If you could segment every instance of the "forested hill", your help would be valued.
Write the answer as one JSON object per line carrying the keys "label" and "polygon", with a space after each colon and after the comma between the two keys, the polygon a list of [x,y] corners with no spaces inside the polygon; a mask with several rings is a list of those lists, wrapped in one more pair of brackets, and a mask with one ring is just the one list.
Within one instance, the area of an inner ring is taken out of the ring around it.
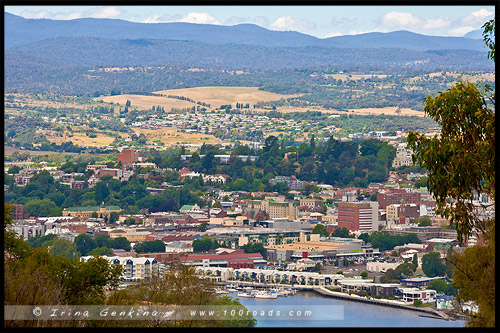
{"label": "forested hill", "polygon": [[39,63],[42,67],[46,62],[89,67],[98,66],[127,66],[180,64],[190,66],[202,66],[216,68],[242,69],[246,68],[261,69],[299,68],[319,66],[337,66],[341,68],[363,67],[375,69],[396,68],[425,68],[453,70],[470,70],[493,69],[493,65],[486,57],[486,52],[467,50],[447,50],[417,51],[405,49],[385,48],[337,48],[313,46],[287,47],[273,47],[232,44],[219,45],[192,41],[159,40],[149,39],[125,39],[121,40],[89,37],[57,37],[14,48],[5,52],[6,66],[13,62],[18,66],[25,62],[25,58],[39,58]]}
{"label": "forested hill", "polygon": [[232,44],[253,45],[271,47],[288,47],[305,46],[346,48],[402,48],[411,50],[424,51],[443,49],[461,49],[477,51],[485,51],[483,40],[457,37],[443,37],[422,35],[405,31],[399,31],[387,33],[370,33],[355,35],[340,36],[323,39],[293,31],[272,31],[253,24],[242,24],[231,26],[185,23],[178,22],[166,23],[138,23],[115,19],[104,19],[86,18],[69,20],[27,19],[5,12],[5,29],[4,40],[5,48],[8,49],[42,40],[60,37],[93,37],[118,39],[150,39],[192,41],[213,44]]}

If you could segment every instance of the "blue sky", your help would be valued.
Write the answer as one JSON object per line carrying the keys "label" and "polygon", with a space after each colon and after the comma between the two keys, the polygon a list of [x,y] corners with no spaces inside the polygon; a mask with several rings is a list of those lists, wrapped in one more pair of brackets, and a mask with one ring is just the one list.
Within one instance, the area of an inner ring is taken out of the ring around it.
{"label": "blue sky", "polygon": [[467,6],[461,5],[439,6],[367,6],[359,5],[357,6],[5,6],[4,11],[27,18],[44,18],[60,20],[76,19],[86,17],[122,19],[128,21],[148,23],[181,22],[226,25],[232,25],[244,23],[252,23],[271,30],[285,31],[290,30],[300,32],[321,38],[350,34],[356,34],[370,32],[387,32],[401,30],[406,30],[422,34],[440,36],[462,36],[470,31],[479,29],[488,20],[494,17],[495,6]]}

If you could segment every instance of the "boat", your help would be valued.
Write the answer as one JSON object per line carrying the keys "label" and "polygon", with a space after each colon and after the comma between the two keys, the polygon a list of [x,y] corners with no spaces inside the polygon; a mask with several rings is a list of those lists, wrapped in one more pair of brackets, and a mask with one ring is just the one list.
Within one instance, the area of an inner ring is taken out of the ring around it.
{"label": "boat", "polygon": [[237,293],[237,295],[238,297],[253,298],[256,296],[250,292],[241,292]]}
{"label": "boat", "polygon": [[255,298],[264,299],[277,299],[278,295],[277,293],[273,291],[269,292],[265,291],[259,291],[255,292]]}
{"label": "boat", "polygon": [[236,286],[230,285],[226,285],[226,291],[229,292],[238,292],[238,289],[237,291]]}
{"label": "boat", "polygon": [[217,294],[228,294],[228,291],[221,289],[217,290],[214,292]]}

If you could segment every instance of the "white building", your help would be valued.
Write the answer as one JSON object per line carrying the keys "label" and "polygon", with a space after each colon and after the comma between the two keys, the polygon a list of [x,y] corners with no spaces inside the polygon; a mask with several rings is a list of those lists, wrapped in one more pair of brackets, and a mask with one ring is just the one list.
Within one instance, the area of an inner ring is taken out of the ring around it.
{"label": "white building", "polygon": [[[105,256],[101,256],[107,260],[112,265],[120,265],[123,267],[122,280],[127,282],[142,281],[148,281],[159,276],[159,270],[157,261],[153,258],[138,257],[138,258],[133,257]],[[84,261],[88,261],[90,259],[94,256],[84,256],[79,258]]]}
{"label": "white building", "polygon": [[421,290],[418,288],[400,288],[400,290],[402,294],[402,298],[404,302],[408,303],[412,303],[416,300],[420,300],[424,303],[435,303],[436,301],[436,291],[431,289],[427,289]]}
{"label": "white building", "polygon": [[403,262],[396,262],[392,263],[386,262],[380,262],[376,261],[374,262],[368,262],[366,265],[366,270],[369,272],[380,272],[384,273],[385,272],[389,269],[395,269]]}

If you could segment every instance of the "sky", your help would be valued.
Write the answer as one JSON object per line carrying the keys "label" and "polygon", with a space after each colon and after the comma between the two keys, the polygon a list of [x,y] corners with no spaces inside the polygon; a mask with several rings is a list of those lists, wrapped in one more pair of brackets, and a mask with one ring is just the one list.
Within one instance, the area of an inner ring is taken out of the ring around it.
{"label": "sky", "polygon": [[90,17],[120,19],[133,22],[152,23],[183,22],[204,24],[231,25],[246,23],[255,24],[270,30],[285,31],[296,31],[320,38],[374,32],[386,32],[404,30],[426,35],[462,37],[468,32],[480,29],[485,22],[494,17],[495,6],[470,6],[460,5],[438,6],[423,5],[415,6],[369,6],[365,5],[351,6],[231,6],[132,6],[121,5],[117,6],[4,6],[4,11],[31,19],[43,18],[58,20],[67,20]]}

